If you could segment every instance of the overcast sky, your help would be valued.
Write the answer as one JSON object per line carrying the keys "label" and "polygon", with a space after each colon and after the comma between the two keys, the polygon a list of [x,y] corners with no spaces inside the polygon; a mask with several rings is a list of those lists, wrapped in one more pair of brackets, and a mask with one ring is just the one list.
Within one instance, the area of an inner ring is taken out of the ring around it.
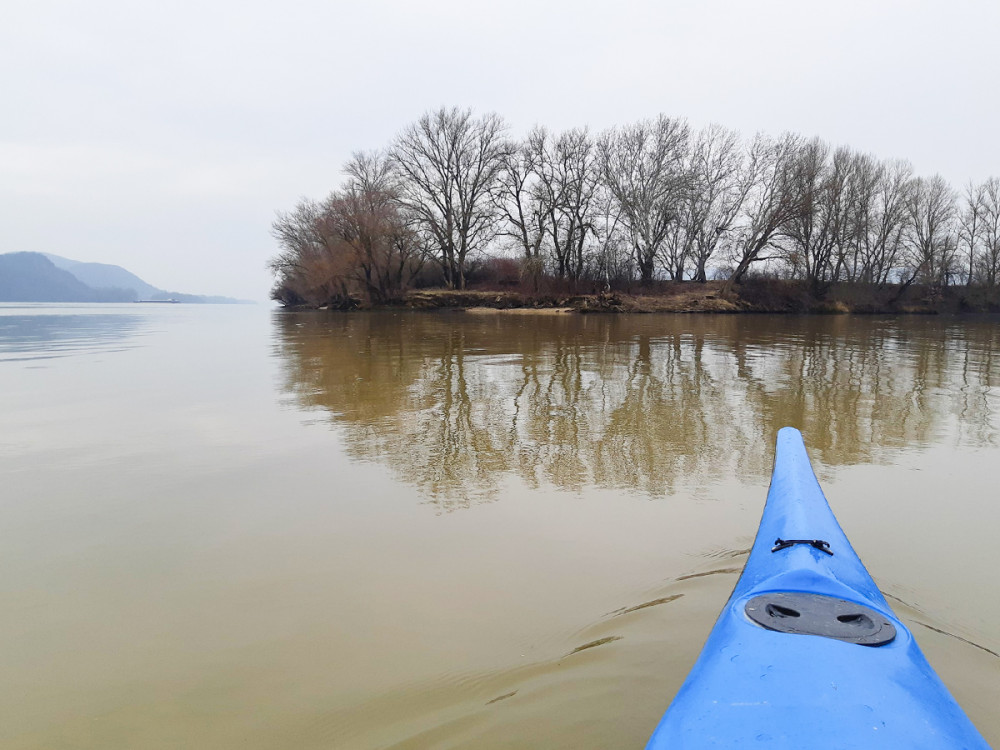
{"label": "overcast sky", "polygon": [[379,148],[424,111],[444,105],[499,112],[519,135],[537,123],[556,129],[587,125],[596,130],[662,113],[687,119],[696,127],[713,121],[749,134],[790,130],[858,148],[882,157],[907,157],[921,174],[941,173],[957,187],[1000,172],[997,30],[1000,26],[1000,4],[994,0],[904,1],[717,0],[644,2],[417,0],[406,2],[208,0],[169,3],[137,0],[6,0],[0,28],[0,253],[27,250],[125,266],[158,288],[265,300],[272,281],[264,265],[276,249],[268,231],[276,210],[288,210],[302,196],[322,198],[339,183],[341,165],[353,150]]}

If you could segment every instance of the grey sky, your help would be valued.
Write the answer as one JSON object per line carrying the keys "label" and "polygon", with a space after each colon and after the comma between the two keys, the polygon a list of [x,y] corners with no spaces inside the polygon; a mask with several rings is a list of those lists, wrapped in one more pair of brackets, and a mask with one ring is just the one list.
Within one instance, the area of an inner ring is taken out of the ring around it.
{"label": "grey sky", "polygon": [[538,123],[557,129],[585,124],[596,130],[663,112],[702,125],[712,121],[750,133],[791,130],[889,157],[908,158],[920,174],[941,173],[957,187],[1000,172],[996,41],[1000,4],[991,0],[936,2],[843,1],[823,4],[806,0],[599,3],[524,1],[341,2],[228,0],[189,2],[12,0],[4,4],[0,36],[0,252],[30,250],[125,266],[157,287],[265,300],[271,281],[264,265],[275,249],[268,230],[275,210],[291,208],[300,196],[322,198],[339,183],[339,167],[353,150],[385,146],[397,131],[429,108],[455,105],[503,114],[517,134]]}

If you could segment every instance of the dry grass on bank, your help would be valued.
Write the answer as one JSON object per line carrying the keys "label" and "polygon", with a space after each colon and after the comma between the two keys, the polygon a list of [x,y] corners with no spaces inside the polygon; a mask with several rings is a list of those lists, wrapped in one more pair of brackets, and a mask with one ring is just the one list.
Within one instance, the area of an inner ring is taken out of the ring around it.
{"label": "dry grass on bank", "polygon": [[[659,282],[652,288],[634,294],[620,291],[579,293],[567,289],[530,292],[519,286],[451,290],[439,288],[411,290],[391,307],[419,310],[448,310],[479,314],[498,312],[548,314],[587,313],[703,313],[880,314],[1000,313],[1000,290],[962,287],[927,288],[914,285],[900,292],[898,287],[875,288],[858,285],[833,285],[818,298],[805,282],[760,278],[746,281],[729,294],[724,291],[724,282]],[[351,309],[366,308],[357,300]]]}
{"label": "dry grass on bank", "polygon": [[533,294],[515,291],[423,289],[409,292],[402,302],[403,306],[413,309],[460,309],[479,312],[490,310],[517,312],[537,311],[554,312],[617,312],[640,313],[669,312],[741,312],[739,302],[724,299],[721,295],[722,282],[710,282],[706,284],[680,284],[665,289],[659,294],[640,295],[615,292],[587,294],[557,294],[549,293]]}

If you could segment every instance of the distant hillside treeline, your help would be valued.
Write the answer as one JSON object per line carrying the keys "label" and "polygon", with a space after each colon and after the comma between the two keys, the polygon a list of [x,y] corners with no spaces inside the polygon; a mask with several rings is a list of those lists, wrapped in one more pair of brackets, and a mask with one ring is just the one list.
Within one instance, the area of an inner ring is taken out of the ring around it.
{"label": "distant hillside treeline", "polygon": [[226,297],[183,294],[158,289],[125,269],[115,265],[81,262],[54,255],[30,252],[0,253],[0,302],[128,302],[140,300],[162,301],[167,299],[190,303],[235,303],[240,301]]}
{"label": "distant hillside treeline", "polygon": [[131,291],[133,295],[131,299],[154,299],[155,295],[163,294],[163,291],[146,282],[139,277],[120,266],[100,263],[76,261],[56,255],[45,253],[44,256],[58,268],[68,271],[80,281],[93,289],[106,289],[111,288]]}
{"label": "distant hillside treeline", "polygon": [[890,161],[795,134],[744,136],[715,124],[696,131],[683,120],[662,116],[596,133],[580,127],[557,133],[537,125],[522,139],[512,137],[502,116],[444,107],[407,126],[385,150],[355,154],[345,166],[343,184],[322,201],[306,199],[277,217],[272,229],[280,250],[270,263],[276,282],[271,296],[284,304],[345,305],[394,301],[411,285],[440,285],[460,289],[472,282],[519,284],[528,290],[554,284],[630,290],[663,279],[700,282],[710,278],[727,279],[727,292],[750,275],[803,281],[818,299],[834,284],[863,286],[899,297],[914,283],[935,288],[960,284],[996,288],[1000,282],[1000,179],[991,178],[958,191],[939,176],[918,176],[907,161]]}
{"label": "distant hillside treeline", "polygon": [[93,288],[85,284],[68,271],[57,267],[41,253],[20,252],[0,255],[0,301],[21,302],[126,302],[135,299],[135,294],[131,289],[113,288]]}

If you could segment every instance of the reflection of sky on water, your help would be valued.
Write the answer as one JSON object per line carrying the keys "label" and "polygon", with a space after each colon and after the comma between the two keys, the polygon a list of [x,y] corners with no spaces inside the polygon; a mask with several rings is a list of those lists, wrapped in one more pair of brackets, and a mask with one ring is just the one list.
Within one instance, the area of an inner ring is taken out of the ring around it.
{"label": "reflection of sky on water", "polygon": [[77,309],[60,312],[49,309],[43,312],[18,308],[0,308],[0,362],[8,361],[27,362],[97,352],[111,352],[127,350],[140,345],[136,339],[148,329],[148,321],[144,316],[126,313],[82,312]]}

